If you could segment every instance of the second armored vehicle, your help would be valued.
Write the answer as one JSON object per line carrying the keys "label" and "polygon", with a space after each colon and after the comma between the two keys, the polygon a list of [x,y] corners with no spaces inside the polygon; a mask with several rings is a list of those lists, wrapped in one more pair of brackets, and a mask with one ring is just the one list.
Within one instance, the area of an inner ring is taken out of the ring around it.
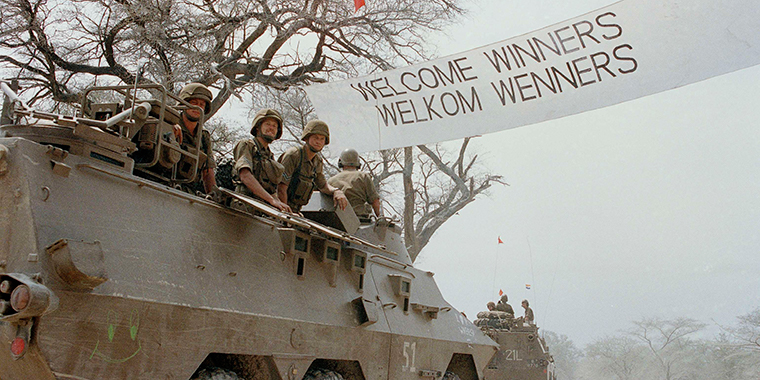
{"label": "second armored vehicle", "polygon": [[475,324],[500,346],[499,350],[487,365],[484,380],[555,380],[554,371],[554,360],[549,352],[545,341],[538,333],[539,328],[533,324],[523,323],[523,318],[514,318],[513,314],[499,311],[489,311],[479,313]]}

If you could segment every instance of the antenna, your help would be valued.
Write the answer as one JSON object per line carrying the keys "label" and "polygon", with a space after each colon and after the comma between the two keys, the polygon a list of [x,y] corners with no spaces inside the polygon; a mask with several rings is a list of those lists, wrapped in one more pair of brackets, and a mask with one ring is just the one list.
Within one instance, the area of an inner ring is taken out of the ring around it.
{"label": "antenna", "polygon": [[[130,118],[134,123],[134,113],[137,100],[137,87],[138,83],[144,72],[145,68],[149,61],[145,60],[141,65],[140,64],[136,73],[134,82],[133,87],[133,92],[131,108]],[[125,136],[124,131],[124,127],[120,125],[120,130],[119,132],[121,136]],[[127,130],[127,135],[129,132]]]}

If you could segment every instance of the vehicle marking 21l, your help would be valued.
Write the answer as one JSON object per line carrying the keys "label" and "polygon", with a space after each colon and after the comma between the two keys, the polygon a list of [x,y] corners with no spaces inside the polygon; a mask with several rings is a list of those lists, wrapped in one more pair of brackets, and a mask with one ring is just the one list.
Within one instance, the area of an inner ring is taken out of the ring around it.
{"label": "vehicle marking 21l", "polygon": [[521,361],[523,360],[519,358],[519,351],[517,350],[505,350],[505,360],[510,361]]}

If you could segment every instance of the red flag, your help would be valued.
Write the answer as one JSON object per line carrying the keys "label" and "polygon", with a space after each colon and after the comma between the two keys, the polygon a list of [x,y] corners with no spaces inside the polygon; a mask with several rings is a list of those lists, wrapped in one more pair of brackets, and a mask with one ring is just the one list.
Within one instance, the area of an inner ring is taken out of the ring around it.
{"label": "red flag", "polygon": [[365,0],[354,0],[355,6],[355,11],[358,11],[361,7],[365,6]]}
{"label": "red flag", "polygon": [[501,288],[499,291],[499,296],[502,296],[504,294]]}
{"label": "red flag", "polygon": [[503,244],[504,242],[500,239],[500,235],[498,238],[498,244]]}

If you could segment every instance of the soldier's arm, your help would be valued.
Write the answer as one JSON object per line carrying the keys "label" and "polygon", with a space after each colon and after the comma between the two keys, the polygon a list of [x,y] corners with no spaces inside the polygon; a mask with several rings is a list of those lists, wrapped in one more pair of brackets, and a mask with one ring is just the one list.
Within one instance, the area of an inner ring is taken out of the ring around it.
{"label": "soldier's arm", "polygon": [[173,127],[173,131],[176,141],[181,145],[183,141],[181,128],[179,125],[175,124]]}
{"label": "soldier's arm", "polygon": [[[318,172],[316,177],[315,182],[319,191],[325,194],[330,195],[334,195],[334,192],[339,190],[338,188],[329,184],[324,176],[323,172]],[[316,170],[321,170],[322,168],[320,165]]]}
{"label": "soldier's arm", "polygon": [[319,191],[325,194],[332,196],[336,206],[343,210],[347,207],[348,201],[343,191],[338,188],[328,184],[323,172],[323,168],[321,164],[318,165],[315,183]]}
{"label": "soldier's arm", "polygon": [[211,133],[205,130],[202,133],[202,139],[204,140],[205,152],[204,152],[207,156],[207,161],[206,166],[200,173],[206,194],[209,194],[218,188],[215,178],[215,174],[214,169],[216,168],[216,164],[213,155],[212,143],[210,134]]}
{"label": "soldier's arm", "polygon": [[381,217],[380,199],[379,195],[370,176],[368,175],[363,175],[364,179],[366,192],[366,196],[374,211],[376,216]]}
{"label": "soldier's arm", "polygon": [[201,171],[201,177],[204,187],[206,193],[208,194],[212,192],[212,191],[218,187],[216,183],[214,170],[210,168],[206,168]]}
{"label": "soldier's arm", "polygon": [[292,151],[288,150],[281,155],[278,160],[284,167],[283,176],[282,180],[277,186],[277,195],[280,201],[286,204],[288,203],[288,199],[287,190],[297,165],[297,160],[295,160],[295,156],[298,151]]}
{"label": "soldier's arm", "polygon": [[282,182],[278,184],[277,189],[277,195],[280,201],[286,204],[287,204],[288,201],[287,196],[287,192],[288,184],[286,183],[282,183]]}
{"label": "soldier's arm", "polygon": [[290,207],[266,191],[248,168],[245,167],[240,169],[239,176],[242,183],[255,195],[264,200],[268,203],[282,211],[291,212]]}
{"label": "soldier's arm", "polygon": [[342,190],[341,190],[336,187],[330,185],[325,181],[322,187],[319,188],[319,191],[325,194],[332,196],[335,203],[341,210],[345,210],[348,203],[347,199],[345,195]]}
{"label": "soldier's arm", "polygon": [[330,195],[334,195],[335,190],[336,191],[341,191],[341,190],[334,186],[333,186],[326,183],[324,185],[318,188],[319,191],[325,194]]}

